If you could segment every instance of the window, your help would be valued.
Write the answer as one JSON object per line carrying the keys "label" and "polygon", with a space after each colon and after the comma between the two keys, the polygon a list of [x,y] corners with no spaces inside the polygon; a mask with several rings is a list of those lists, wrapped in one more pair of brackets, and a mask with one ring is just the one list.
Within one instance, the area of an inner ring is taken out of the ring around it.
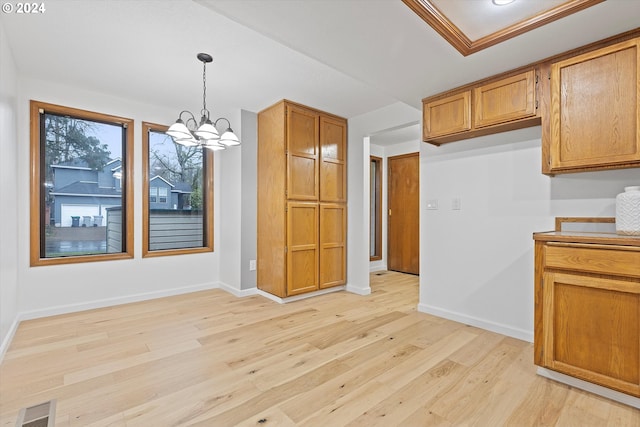
{"label": "window", "polygon": [[165,134],[167,126],[143,122],[142,127],[143,177],[143,194],[149,194],[143,200],[143,257],[209,252],[213,251],[213,152],[199,147],[187,147],[175,144],[171,138]]}
{"label": "window", "polygon": [[157,202],[166,204],[167,203],[167,199],[168,189],[164,187],[162,187],[158,189],[159,200]]}
{"label": "window", "polygon": [[382,159],[374,156],[370,156],[370,261],[378,260],[382,259],[382,198],[382,192],[381,194],[382,185],[381,181],[382,177],[381,168],[382,170]]}
{"label": "window", "polygon": [[158,189],[158,187],[152,187],[150,188],[149,197],[149,203],[157,203]]}
{"label": "window", "polygon": [[133,120],[35,101],[31,101],[31,176],[30,261],[32,266],[133,258],[133,227],[132,150]]}

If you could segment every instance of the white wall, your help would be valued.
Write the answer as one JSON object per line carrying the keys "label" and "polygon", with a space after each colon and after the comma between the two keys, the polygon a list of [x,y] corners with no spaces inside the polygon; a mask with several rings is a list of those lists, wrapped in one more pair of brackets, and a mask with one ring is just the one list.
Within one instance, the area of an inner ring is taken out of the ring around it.
{"label": "white wall", "polygon": [[[217,235],[220,249],[220,284],[226,290],[240,296],[241,284],[241,272],[240,268],[241,258],[241,237],[242,179],[242,144],[216,153],[220,159],[221,179],[219,183],[220,187],[220,202],[219,207],[221,212],[220,224],[224,224]],[[228,117],[232,124],[233,130],[242,142],[243,138],[240,111],[236,115]]]}
{"label": "white wall", "polygon": [[414,124],[421,116],[421,111],[399,102],[389,106],[349,119],[348,124],[348,210],[347,269],[347,290],[361,294],[367,294],[371,292],[369,285],[369,212],[370,201],[369,192],[370,135],[407,124]]}
{"label": "white wall", "polygon": [[17,169],[16,165],[17,137],[17,99],[18,91],[17,72],[12,54],[3,29],[0,24],[0,180],[0,213],[0,360],[17,326],[16,320],[18,311],[17,304],[18,273],[17,264],[18,235],[16,225],[18,219],[16,181]]}
{"label": "white wall", "polygon": [[[615,196],[627,185],[640,182],[639,169],[569,174],[550,177],[541,174],[540,126],[527,129],[447,144],[440,147],[421,144],[421,220],[420,310],[531,341],[533,337],[533,292],[534,256],[532,233],[539,231],[553,230],[555,216],[615,216]],[[426,200],[438,200],[439,210],[426,210]],[[454,197],[461,198],[461,210],[452,210],[451,204]]]}
{"label": "white wall", "polygon": [[257,288],[257,270],[249,271],[249,261],[257,259],[257,113],[241,110],[242,122],[242,141],[241,162],[242,180],[241,187],[242,191],[241,200],[241,260],[240,265],[242,290]]}
{"label": "white wall", "polygon": [[[20,94],[18,106],[17,177],[17,198],[18,219],[18,305],[21,318],[28,318],[184,292],[218,286],[220,251],[220,182],[226,181],[221,175],[220,156],[216,155],[214,165],[214,237],[215,253],[181,255],[141,259],[142,229],[142,194],[141,121],[160,123],[172,123],[181,109],[199,110],[190,105],[165,108],[112,97],[104,94],[86,91],[76,87],[68,87],[48,82],[22,78],[20,82]],[[29,267],[29,258],[29,192],[29,103],[30,99],[131,118],[135,120],[134,141],[134,259],[126,260],[51,266]],[[8,161],[16,161],[16,156]]]}

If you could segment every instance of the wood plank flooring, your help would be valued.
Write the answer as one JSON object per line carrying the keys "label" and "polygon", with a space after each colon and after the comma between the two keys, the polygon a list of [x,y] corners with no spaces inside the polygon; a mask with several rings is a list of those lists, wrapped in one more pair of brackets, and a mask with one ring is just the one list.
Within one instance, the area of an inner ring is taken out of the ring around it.
{"label": "wood plank flooring", "polygon": [[640,426],[639,410],[536,376],[532,358],[532,344],[418,312],[418,277],[391,272],[371,276],[372,295],[362,296],[340,292],[280,305],[260,296],[236,298],[220,289],[23,322],[0,367],[0,426],[14,426],[20,408],[57,398],[56,426],[466,426]]}

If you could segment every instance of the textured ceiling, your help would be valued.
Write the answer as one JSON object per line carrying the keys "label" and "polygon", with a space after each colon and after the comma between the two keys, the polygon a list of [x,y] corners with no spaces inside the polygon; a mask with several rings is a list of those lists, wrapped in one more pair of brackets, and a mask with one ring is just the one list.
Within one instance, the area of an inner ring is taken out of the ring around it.
{"label": "textured ceiling", "polygon": [[[638,27],[639,0],[610,0],[467,57],[462,56],[399,0],[54,0],[46,3],[46,13],[39,15],[1,14],[0,21],[10,45],[20,75],[175,109],[200,110],[202,67],[195,57],[198,52],[209,52],[215,60],[208,70],[208,102],[214,116],[226,115],[240,108],[255,112],[285,98],[350,118],[400,101],[420,110],[422,98],[456,86],[507,70]],[[491,0],[450,0],[451,6],[465,9]],[[477,23],[487,21],[479,8],[469,20]]]}

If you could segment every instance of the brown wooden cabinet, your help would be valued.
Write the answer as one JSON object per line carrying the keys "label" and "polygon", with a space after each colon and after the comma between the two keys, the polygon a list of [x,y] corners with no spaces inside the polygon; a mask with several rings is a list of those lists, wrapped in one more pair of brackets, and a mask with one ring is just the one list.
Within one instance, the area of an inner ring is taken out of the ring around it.
{"label": "brown wooden cabinet", "polygon": [[346,280],[346,177],[347,123],[345,119],[285,100],[258,113],[258,233],[257,278],[258,288],[280,297],[286,297],[344,284]]}
{"label": "brown wooden cabinet", "polygon": [[636,166],[640,164],[640,40],[636,38],[602,48],[556,62],[551,65],[551,86],[549,152],[549,173],[556,173]]}
{"label": "brown wooden cabinet", "polygon": [[432,140],[439,137],[455,134],[467,131],[471,129],[471,91],[468,90],[429,102],[424,102],[423,107],[424,139]]}
{"label": "brown wooden cabinet", "polygon": [[534,360],[537,365],[638,397],[640,397],[640,239],[601,233],[582,233],[553,232],[534,234],[535,244],[535,307]]}
{"label": "brown wooden cabinet", "polygon": [[[319,255],[318,229],[319,225],[318,215],[318,203],[312,202],[287,202],[287,245],[285,249],[287,262],[287,276],[286,297],[318,289]],[[260,255],[257,262],[260,263]]]}
{"label": "brown wooden cabinet", "polygon": [[496,77],[455,89],[446,93],[423,99],[423,141],[437,145],[444,143],[510,130],[537,125],[541,122],[537,107],[537,81],[535,68]]}
{"label": "brown wooden cabinet", "polygon": [[347,217],[345,204],[340,204],[320,203],[320,234],[319,239],[320,247],[319,262],[320,266],[319,285],[321,289],[344,284],[346,276],[346,223]]}
{"label": "brown wooden cabinet", "polygon": [[536,75],[534,69],[529,71],[479,86],[473,90],[474,108],[474,127],[479,128],[509,122],[515,120],[536,116]]}

